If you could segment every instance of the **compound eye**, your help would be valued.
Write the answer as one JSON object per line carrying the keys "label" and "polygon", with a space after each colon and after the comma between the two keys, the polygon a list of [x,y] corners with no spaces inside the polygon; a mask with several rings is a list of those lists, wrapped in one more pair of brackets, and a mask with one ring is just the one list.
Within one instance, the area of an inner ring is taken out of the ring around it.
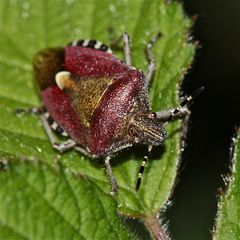
{"label": "compound eye", "polygon": [[150,119],[154,119],[158,117],[157,116],[156,112],[152,112],[148,114],[148,118]]}

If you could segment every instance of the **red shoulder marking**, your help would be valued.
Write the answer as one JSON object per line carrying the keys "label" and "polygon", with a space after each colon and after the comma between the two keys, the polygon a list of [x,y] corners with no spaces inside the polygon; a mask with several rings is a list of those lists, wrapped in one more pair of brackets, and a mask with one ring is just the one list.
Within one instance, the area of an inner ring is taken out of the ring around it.
{"label": "red shoulder marking", "polygon": [[86,146],[87,141],[85,140],[88,139],[88,134],[86,130],[81,124],[75,111],[71,105],[71,101],[68,96],[65,95],[61,89],[60,90],[58,86],[51,86],[53,87],[49,87],[41,92],[41,94],[42,100],[46,109],[56,123],[64,130],[65,130],[70,137],[81,145]]}
{"label": "red shoulder marking", "polygon": [[131,68],[125,64],[120,60],[114,56],[105,52],[100,51],[93,49],[76,46],[69,46],[65,48],[65,62],[64,64],[65,70],[78,75],[80,77],[109,77],[116,76],[125,72]]}

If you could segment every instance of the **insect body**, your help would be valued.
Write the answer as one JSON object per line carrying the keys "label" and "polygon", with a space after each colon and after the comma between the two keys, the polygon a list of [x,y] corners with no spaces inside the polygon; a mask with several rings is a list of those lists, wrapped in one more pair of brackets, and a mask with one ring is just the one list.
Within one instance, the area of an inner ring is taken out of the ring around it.
{"label": "insect body", "polygon": [[[36,55],[33,62],[34,74],[42,93],[40,93],[44,108],[37,111],[43,125],[54,148],[62,152],[73,148],[93,158],[104,158],[107,172],[112,186],[112,193],[117,192],[117,185],[111,169],[110,160],[116,152],[136,144],[140,144],[149,146],[149,152],[152,146],[157,146],[162,144],[165,138],[165,131],[162,123],[174,118],[186,115],[188,111],[185,107],[188,102],[192,99],[192,96],[186,98],[179,108],[153,113],[150,108],[147,91],[148,91],[148,85],[153,75],[155,67],[155,60],[152,53],[152,46],[159,36],[159,35],[150,41],[147,47],[148,58],[150,63],[146,75],[131,66],[130,41],[127,34],[123,34],[125,63],[112,55],[111,51],[106,45],[94,40],[82,40],[73,42],[63,48],[54,48],[43,50]],[[53,130],[68,138],[65,142],[58,144],[54,135]],[[139,177],[136,189],[138,190],[147,157],[145,157],[139,172]]]}

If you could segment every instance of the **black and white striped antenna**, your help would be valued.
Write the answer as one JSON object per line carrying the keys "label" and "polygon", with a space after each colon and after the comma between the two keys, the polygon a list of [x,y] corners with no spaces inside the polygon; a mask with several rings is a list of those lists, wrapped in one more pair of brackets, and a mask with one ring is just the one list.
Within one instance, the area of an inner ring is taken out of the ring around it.
{"label": "black and white striped antenna", "polygon": [[168,122],[172,120],[181,110],[183,108],[190,105],[192,103],[193,99],[194,99],[199,95],[201,94],[204,89],[204,87],[200,87],[187,97],[181,102],[179,107],[175,108],[167,120]]}
{"label": "black and white striped antenna", "polygon": [[145,168],[145,164],[146,165],[148,161],[148,157],[152,149],[152,146],[148,146],[148,151],[147,155],[144,156],[141,166],[138,173],[138,178],[135,190],[136,190],[137,193],[139,189],[141,184],[142,176]]}
{"label": "black and white striped antenna", "polygon": [[[159,119],[160,121],[160,119],[164,122],[168,122],[172,120],[181,113],[187,114],[186,113],[186,106],[189,106],[193,100],[194,99],[200,94],[201,94],[204,89],[204,87],[200,87],[190,95],[183,100],[177,108],[159,112],[156,112],[158,120]],[[141,184],[142,176],[144,172],[145,166],[147,164],[148,160],[148,158],[152,149],[152,146],[148,146],[148,152],[144,157],[140,168],[138,174],[138,178],[136,186],[136,191],[137,193],[139,189]]]}

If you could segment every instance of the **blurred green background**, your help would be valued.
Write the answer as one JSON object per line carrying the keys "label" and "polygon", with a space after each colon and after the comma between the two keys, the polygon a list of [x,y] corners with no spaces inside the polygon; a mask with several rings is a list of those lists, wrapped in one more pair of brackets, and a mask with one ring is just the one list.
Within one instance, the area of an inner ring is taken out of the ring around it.
{"label": "blurred green background", "polygon": [[186,149],[179,172],[178,182],[172,197],[172,205],[166,212],[166,220],[169,224],[170,230],[173,234],[173,239],[180,240],[202,240],[211,239],[211,233],[217,208],[217,202],[219,194],[219,189],[225,189],[223,176],[229,173],[229,146],[234,129],[234,125],[239,125],[240,121],[240,0],[234,0],[229,1],[219,0],[193,0],[189,1],[185,0],[183,3],[187,14],[191,16],[197,15],[197,19],[193,30],[193,34],[194,39],[199,40],[201,47],[197,52],[193,66],[184,82],[183,88],[184,92],[189,93],[200,86],[205,86],[206,90],[195,102],[191,107],[192,115],[188,141],[189,145]]}

